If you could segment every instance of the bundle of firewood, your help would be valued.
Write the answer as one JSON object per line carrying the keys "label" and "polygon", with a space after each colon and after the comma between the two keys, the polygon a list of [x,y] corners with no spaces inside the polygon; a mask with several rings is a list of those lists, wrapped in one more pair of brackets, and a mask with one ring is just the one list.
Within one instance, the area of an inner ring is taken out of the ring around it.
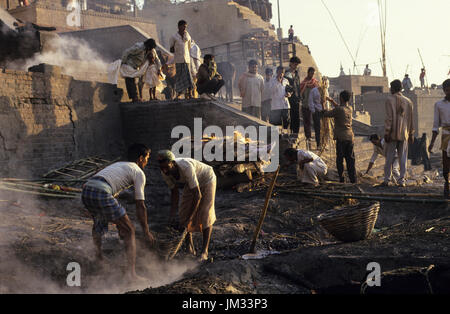
{"label": "bundle of firewood", "polygon": [[[256,142],[252,141],[248,138],[244,138],[240,133],[236,132],[234,138],[226,138],[222,139],[212,136],[206,136],[202,138],[202,148],[191,145],[192,149],[192,156],[195,156],[195,151],[198,149],[204,149],[205,145],[209,143],[212,144],[212,141],[218,141],[223,143],[223,161],[212,161],[210,162],[203,160],[203,162],[213,167],[214,170],[217,177],[217,184],[219,188],[234,188],[240,190],[245,186],[252,187],[254,183],[259,182],[264,176],[264,167],[268,162],[261,159],[257,153],[256,156],[256,160],[252,157],[251,150],[252,148],[263,149],[268,146],[264,143]],[[227,148],[229,140],[233,141],[234,152],[232,161],[227,160]],[[238,145],[243,145],[244,149],[243,151],[238,151]],[[191,142],[195,142],[192,138]]]}

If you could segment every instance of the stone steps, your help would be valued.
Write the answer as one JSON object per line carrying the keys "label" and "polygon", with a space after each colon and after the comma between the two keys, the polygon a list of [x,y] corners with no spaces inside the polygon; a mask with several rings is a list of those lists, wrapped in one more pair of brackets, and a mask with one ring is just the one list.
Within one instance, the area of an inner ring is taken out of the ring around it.
{"label": "stone steps", "polygon": [[[230,6],[234,6],[236,8],[238,16],[248,23],[253,32],[259,32],[263,31],[272,30],[273,32],[273,27],[271,23],[264,21],[261,17],[256,14],[250,9],[244,6],[241,6],[236,3],[229,3]],[[271,35],[275,36],[275,32]]]}

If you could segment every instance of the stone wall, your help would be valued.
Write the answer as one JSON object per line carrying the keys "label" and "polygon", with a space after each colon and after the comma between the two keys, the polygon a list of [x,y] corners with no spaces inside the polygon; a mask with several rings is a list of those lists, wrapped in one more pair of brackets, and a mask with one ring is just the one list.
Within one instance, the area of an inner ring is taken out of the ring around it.
{"label": "stone wall", "polygon": [[98,155],[108,159],[120,156],[124,150],[120,120],[120,113],[118,104],[122,96],[121,91],[109,84],[82,81],[78,81],[69,76],[61,75],[59,67],[46,66],[36,70],[41,72],[29,72],[6,70],[0,74],[0,175],[5,176],[25,177],[40,175],[70,161],[85,157]]}
{"label": "stone wall", "polygon": [[[407,97],[410,98],[413,103],[414,117],[416,129],[416,136],[420,136],[424,133],[427,133],[429,139],[431,135],[434,117],[434,104],[445,96],[442,90],[432,90],[428,91],[418,89],[411,92],[403,94]],[[364,105],[364,109],[370,113],[371,119],[372,126],[384,126],[385,110],[385,104],[388,94],[366,94],[362,99]]]}
{"label": "stone wall", "polygon": [[124,138],[127,145],[137,142],[143,143],[147,145],[155,152],[162,149],[169,149],[178,139],[171,139],[171,133],[173,128],[177,126],[187,126],[191,131],[191,135],[194,136],[194,118],[203,118],[203,127],[202,131],[207,127],[212,125],[219,126],[225,135],[226,130],[226,126],[240,126],[247,127],[251,125],[256,126],[270,126],[270,124],[241,112],[241,111],[219,103],[201,99],[196,99],[189,101],[163,101],[156,103],[151,102],[139,104],[121,104],[122,122],[124,134]]}
{"label": "stone wall", "polygon": [[141,13],[144,17],[155,21],[158,27],[160,42],[167,48],[171,36],[177,32],[177,22],[182,19],[187,21],[188,25],[188,30],[194,40],[198,43],[201,48],[210,47],[240,40],[241,36],[253,32],[257,29],[264,30],[270,30],[273,37],[276,37],[270,23],[264,21],[250,10],[235,3],[224,0],[210,0],[196,2],[176,4],[154,2],[147,5]]}
{"label": "stone wall", "polygon": [[[357,95],[366,94],[367,90],[373,88],[372,92],[385,93],[389,93],[389,82],[387,77],[368,76],[354,75],[345,75],[335,78],[330,78],[330,84],[339,91],[342,90],[347,90]],[[375,91],[375,89],[379,89],[379,91]]]}

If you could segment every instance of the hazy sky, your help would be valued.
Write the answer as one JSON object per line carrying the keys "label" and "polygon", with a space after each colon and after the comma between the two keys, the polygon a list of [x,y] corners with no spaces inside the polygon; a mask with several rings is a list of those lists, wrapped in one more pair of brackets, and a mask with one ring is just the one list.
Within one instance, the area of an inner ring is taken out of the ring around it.
{"label": "hazy sky", "polygon": [[[449,34],[450,22],[450,0],[387,0],[387,30],[386,39],[387,61],[387,74],[390,80],[397,78],[403,78],[409,64],[408,73],[415,86],[419,85],[419,77],[421,65],[418,49],[419,47],[427,70],[428,82],[440,84],[445,80],[450,69],[450,38]],[[333,77],[338,76],[341,62],[347,75],[353,68],[353,62],[328,12],[320,0],[280,0],[281,24],[286,37],[290,25],[294,26],[295,35],[306,45],[308,45],[317,64],[322,74]],[[366,64],[371,62],[372,75],[382,75],[382,70],[380,62],[381,56],[381,40],[377,0],[323,0],[332,13],[357,64],[362,66],[358,68],[361,75]],[[277,0],[270,0],[273,5],[273,24],[278,27]],[[356,58],[356,52],[359,47],[359,52]]]}

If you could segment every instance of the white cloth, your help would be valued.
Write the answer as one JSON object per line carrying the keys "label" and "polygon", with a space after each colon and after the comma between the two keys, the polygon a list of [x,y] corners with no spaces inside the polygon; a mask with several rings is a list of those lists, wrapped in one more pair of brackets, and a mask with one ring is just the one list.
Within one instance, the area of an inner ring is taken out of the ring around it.
{"label": "white cloth", "polygon": [[191,190],[197,187],[202,187],[212,182],[216,177],[213,168],[210,166],[191,158],[176,158],[175,161],[179,169],[180,174],[180,178],[177,182],[172,176],[168,176],[163,173],[162,174],[164,180],[167,184],[170,189],[173,189],[176,185],[176,183],[186,183]]}
{"label": "white cloth", "polygon": [[264,89],[264,78],[259,74],[252,74],[247,72],[243,73],[239,81],[239,86],[240,94],[242,98],[242,107],[261,107],[262,98],[262,94]]}
{"label": "white cloth", "polygon": [[435,132],[439,133],[439,128],[443,127],[442,133],[445,134],[450,134],[450,102],[445,99],[442,100],[437,102],[436,101],[434,108],[434,120],[433,127],[432,131]]}
{"label": "white cloth", "polygon": [[161,80],[158,74],[158,70],[157,66],[154,64],[150,66],[149,66],[146,73],[144,77],[144,82],[148,84],[150,88],[156,87],[158,91],[161,91],[163,87],[162,80],[166,79],[163,73],[161,73]]}
{"label": "white cloth", "polygon": [[286,86],[289,85],[289,81],[283,77],[283,81],[281,83],[274,77],[271,81],[270,85],[271,93],[271,110],[291,109],[290,108],[290,107],[288,99],[286,96]]}
{"label": "white cloth", "polygon": [[145,175],[143,171],[136,163],[132,162],[117,162],[102,170],[93,176],[99,176],[104,178],[112,188],[112,193],[113,195],[134,185],[135,193],[135,200],[145,200],[144,187],[145,187],[146,179]]}
{"label": "white cloth", "polygon": [[200,66],[202,62],[201,57],[201,50],[199,46],[195,43],[193,43],[191,48],[190,50],[190,54],[191,60],[190,67],[191,73],[193,77],[196,77],[197,74]]}
{"label": "white cloth", "polygon": [[119,59],[109,64],[107,69],[108,81],[110,84],[117,85],[122,61],[123,60]]}
{"label": "white cloth", "polygon": [[297,169],[297,173],[298,177],[303,183],[307,183],[315,185],[319,185],[319,177],[327,175],[327,166],[319,156],[310,151],[302,150],[298,150],[297,157],[297,161],[298,163],[306,159],[313,159],[313,161],[304,165],[303,171],[298,165]]}
{"label": "white cloth", "polygon": [[169,41],[169,47],[173,47],[175,48],[174,57],[174,63],[185,63],[189,64],[191,58],[190,51],[194,43],[194,42],[191,38],[190,34],[186,31],[184,37],[181,37],[181,36],[178,32],[171,37]]}
{"label": "white cloth", "polygon": [[122,64],[122,60],[117,60],[109,65],[107,70],[108,74],[108,82],[111,84],[117,85],[118,81],[119,75],[124,78],[135,78],[139,77],[144,76],[148,68],[148,61],[146,61],[142,67],[136,69],[126,64]]}
{"label": "white cloth", "polygon": [[315,87],[310,91],[309,96],[308,102],[309,108],[312,113],[323,111],[323,110],[321,102],[321,96],[318,87]]}
{"label": "white cloth", "polygon": [[371,158],[370,163],[375,163],[375,162],[378,157],[378,155],[386,156],[385,147],[385,141],[383,137],[381,140],[381,147],[377,145],[374,145],[374,151]]}

